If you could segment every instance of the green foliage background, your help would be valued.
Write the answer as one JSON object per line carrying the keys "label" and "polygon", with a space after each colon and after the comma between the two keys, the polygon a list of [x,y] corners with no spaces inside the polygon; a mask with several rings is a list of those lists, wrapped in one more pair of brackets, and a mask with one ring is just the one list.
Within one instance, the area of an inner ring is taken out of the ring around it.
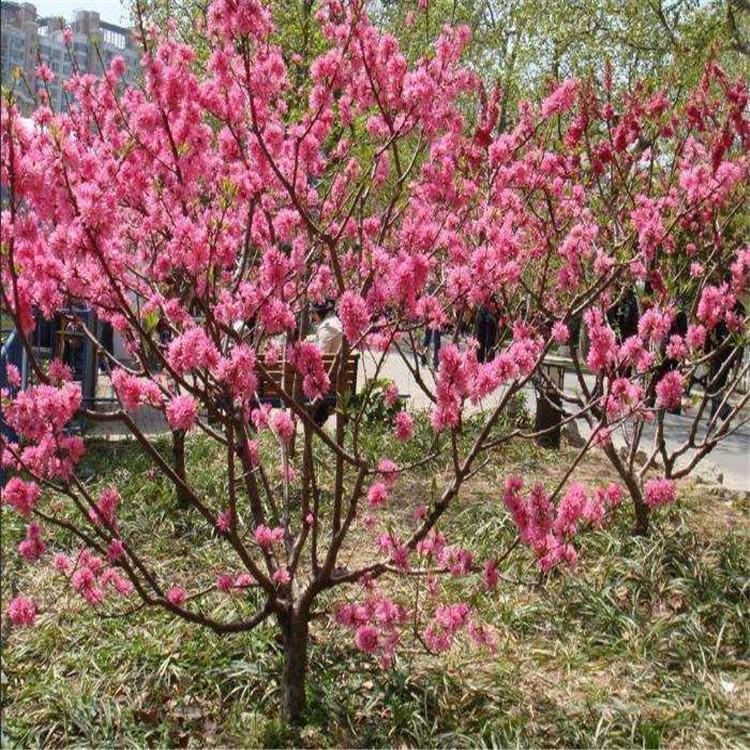
{"label": "green foliage background", "polygon": [[[601,77],[606,63],[611,65],[616,83],[627,87],[639,78],[666,87],[675,100],[696,84],[707,61],[713,57],[732,74],[746,76],[750,70],[750,0],[430,0],[427,10],[419,10],[417,0],[371,0],[365,4],[372,19],[386,31],[395,35],[411,60],[424,54],[445,25],[467,24],[472,31],[472,42],[466,54],[466,63],[480,74],[488,86],[498,83],[504,91],[501,128],[511,122],[519,99],[542,97],[552,81],[567,76]],[[309,64],[324,47],[314,16],[319,4],[314,0],[270,0],[277,36],[297,88],[304,90]],[[145,17],[162,28],[169,18],[176,23],[181,37],[206,53],[205,35],[196,29],[196,20],[205,17],[208,0],[139,0]],[[411,13],[415,22],[407,26],[407,15]]]}

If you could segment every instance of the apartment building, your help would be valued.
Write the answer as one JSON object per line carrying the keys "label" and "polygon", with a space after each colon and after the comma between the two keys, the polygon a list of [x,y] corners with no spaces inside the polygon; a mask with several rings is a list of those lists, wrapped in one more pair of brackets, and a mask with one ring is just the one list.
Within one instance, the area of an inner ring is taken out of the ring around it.
{"label": "apartment building", "polygon": [[[3,87],[14,89],[19,107],[26,112],[33,108],[35,94],[43,85],[36,77],[35,69],[40,59],[55,73],[55,79],[49,86],[51,102],[55,109],[65,109],[65,99],[62,83],[76,71],[100,74],[117,54],[122,56],[126,64],[126,79],[138,80],[140,52],[130,29],[103,21],[97,12],[85,10],[76,11],[73,19],[68,20],[57,17],[39,17],[36,7],[30,3],[3,0],[0,4],[0,56]],[[64,40],[63,31],[67,26],[73,34],[69,49]],[[17,76],[20,71],[23,81]]]}

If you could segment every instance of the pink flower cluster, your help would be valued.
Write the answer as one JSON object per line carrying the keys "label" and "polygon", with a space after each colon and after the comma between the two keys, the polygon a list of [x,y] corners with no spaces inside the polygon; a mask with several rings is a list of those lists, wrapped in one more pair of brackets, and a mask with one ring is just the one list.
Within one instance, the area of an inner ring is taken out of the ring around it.
{"label": "pink flower cluster", "polygon": [[302,377],[302,389],[306,398],[311,399],[321,398],[327,394],[330,388],[330,382],[319,347],[311,342],[298,342],[293,349],[289,358],[291,363],[296,367]]}
{"label": "pink flower cluster", "polygon": [[29,627],[34,625],[37,613],[37,609],[36,605],[31,599],[24,597],[16,597],[11,599],[8,605],[8,616],[12,624],[17,627]]}
{"label": "pink flower cluster", "polygon": [[523,481],[517,477],[510,477],[506,480],[503,500],[519,530],[521,541],[534,551],[541,569],[545,572],[562,563],[572,565],[577,560],[577,552],[571,541],[580,530],[581,525],[600,526],[604,521],[608,510],[621,502],[622,494],[618,485],[613,484],[600,488],[590,495],[580,483],[571,484],[556,508],[540,482],[534,486],[526,498],[522,495]]}
{"label": "pink flower cluster", "polygon": [[396,414],[394,422],[394,433],[397,439],[404,442],[408,441],[413,437],[414,431],[414,419],[405,411],[401,411]]}
{"label": "pink flower cluster", "polygon": [[2,498],[3,502],[11,506],[23,516],[29,516],[38,501],[40,494],[40,487],[34,482],[27,482],[16,476],[8,480],[2,492]]}
{"label": "pink flower cluster", "polygon": [[31,441],[40,441],[49,434],[58,435],[73,418],[81,405],[81,392],[78,384],[66,383],[59,388],[47,385],[36,385],[18,393],[15,398],[4,409],[4,416],[7,422],[18,434]]}
{"label": "pink flower cluster", "polygon": [[607,325],[601,310],[595,308],[591,308],[586,311],[584,318],[589,333],[590,347],[587,359],[587,364],[592,371],[597,374],[603,373],[614,364],[617,354],[616,339],[614,331]]}
{"label": "pink flower cluster", "polygon": [[245,344],[239,344],[234,347],[228,360],[223,358],[217,368],[217,377],[229,385],[235,397],[241,400],[251,399],[257,389],[258,380],[255,372],[256,362],[255,351]]}
{"label": "pink flower cluster", "polygon": [[133,411],[143,404],[159,407],[162,402],[162,395],[158,386],[152,379],[136,377],[121,368],[117,368],[112,373],[111,381],[117,395],[126,410]]}
{"label": "pink flower cluster", "polygon": [[31,562],[36,561],[41,557],[46,549],[46,545],[41,537],[41,531],[39,526],[35,521],[28,525],[25,539],[19,543],[18,548],[20,554],[27,560]]}
{"label": "pink flower cluster", "polygon": [[288,446],[295,431],[295,421],[288,411],[280,409],[274,409],[271,413],[268,423],[271,430],[283,446]]}
{"label": "pink flower cluster", "polygon": [[181,394],[171,398],[166,407],[166,415],[168,423],[173,430],[180,430],[187,431],[195,424],[198,418],[198,405],[194,397],[188,394]]}
{"label": "pink flower cluster", "polygon": [[219,364],[220,356],[216,346],[201,327],[193,327],[173,340],[170,344],[166,356],[168,364],[180,375],[199,368],[208,369],[213,369]]}
{"label": "pink flower cluster", "polygon": [[168,589],[166,595],[166,600],[171,604],[180,607],[185,603],[187,597],[186,592],[182,587],[173,586]]}
{"label": "pink flower cluster", "polygon": [[396,648],[400,640],[398,630],[406,624],[406,613],[402,606],[380,593],[374,588],[370,588],[363,602],[354,604],[346,604],[339,607],[336,612],[336,622],[354,632],[356,648],[368,654],[379,654],[383,666],[388,666],[391,662]]}
{"label": "pink flower cluster", "polygon": [[92,524],[99,526],[106,526],[116,531],[117,527],[116,513],[121,499],[119,493],[116,488],[112,487],[104,490],[100,493],[95,507],[89,511],[89,518]]}
{"label": "pink flower cluster", "polygon": [[435,609],[432,621],[424,628],[423,637],[428,647],[434,652],[443,652],[450,649],[457,633],[468,625],[470,609],[469,605],[464,602],[451,605],[440,605]]}
{"label": "pink flower cluster", "polygon": [[671,409],[679,407],[682,401],[683,389],[683,379],[681,374],[676,369],[665,374],[656,385],[656,402],[658,407],[667,409]]}
{"label": "pink flower cluster", "polygon": [[374,508],[378,508],[383,506],[388,502],[389,496],[389,491],[387,483],[385,481],[381,481],[375,483],[369,487],[367,494],[367,499],[369,507]]}
{"label": "pink flower cluster", "polygon": [[284,538],[284,529],[281,527],[271,528],[264,525],[258,525],[254,531],[254,537],[256,542],[264,549],[270,548],[273,544],[282,542]]}
{"label": "pink flower cluster", "polygon": [[651,508],[673,503],[676,498],[676,492],[674,484],[671,480],[664,478],[655,478],[647,481],[644,487],[644,500],[647,506]]}
{"label": "pink flower cluster", "polygon": [[384,403],[386,407],[391,408],[397,404],[399,399],[399,390],[396,384],[391,382],[384,388]]}
{"label": "pink flower cluster", "polygon": [[367,307],[366,301],[354,291],[345,291],[339,300],[338,315],[341,321],[344,334],[351,345],[357,344],[366,332],[370,322],[370,316]]}
{"label": "pink flower cluster", "polygon": [[81,391],[79,385],[72,383],[63,383],[58,387],[47,385],[36,385],[19,392],[4,408],[4,417],[11,428],[28,442],[22,447],[11,443],[4,447],[1,460],[4,467],[20,471],[25,468],[44,478],[50,479],[57,478],[68,480],[84,453],[83,440],[77,436],[66,434],[66,428],[81,406]]}
{"label": "pink flower cluster", "polygon": [[235,590],[243,590],[253,585],[254,581],[253,577],[246,573],[241,573],[235,576],[227,573],[217,575],[216,586],[218,590],[226,593]]}
{"label": "pink flower cluster", "polygon": [[98,605],[102,603],[108,594],[111,587],[119,596],[127,596],[133,592],[132,582],[118,573],[116,569],[106,566],[104,560],[85,549],[79,552],[75,565],[66,555],[56,554],[54,561],[54,567],[68,579],[71,586],[78,593],[91,605]]}

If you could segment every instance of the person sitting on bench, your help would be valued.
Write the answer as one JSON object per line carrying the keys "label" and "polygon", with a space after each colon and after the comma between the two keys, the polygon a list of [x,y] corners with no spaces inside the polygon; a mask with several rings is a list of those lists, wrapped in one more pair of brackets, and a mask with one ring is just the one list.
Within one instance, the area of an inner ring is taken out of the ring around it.
{"label": "person sitting on bench", "polygon": [[307,337],[307,341],[314,341],[318,346],[322,354],[334,354],[338,353],[343,337],[342,323],[336,314],[334,303],[330,300],[326,300],[322,303],[313,304],[311,308],[315,325],[315,332]]}
{"label": "person sitting on bench", "polygon": [[[312,305],[313,318],[316,325],[315,333],[306,338],[316,343],[322,354],[335,354],[339,351],[343,337],[342,323],[336,314],[333,301],[327,299],[322,303]],[[334,409],[335,405],[335,396],[328,396],[317,406],[313,418],[320,427],[324,424]]]}

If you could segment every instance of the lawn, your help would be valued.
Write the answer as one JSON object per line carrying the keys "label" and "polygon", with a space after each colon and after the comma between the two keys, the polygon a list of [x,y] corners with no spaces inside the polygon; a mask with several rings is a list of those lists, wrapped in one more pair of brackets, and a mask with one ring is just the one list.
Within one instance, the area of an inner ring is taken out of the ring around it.
{"label": "lawn", "polygon": [[[622,508],[608,528],[584,536],[576,571],[552,576],[540,587],[530,556],[521,550],[496,592],[475,595],[471,603],[497,637],[497,651],[491,655],[465,641],[446,655],[429,655],[407,634],[393,666],[386,671],[354,648],[351,637],[323,612],[313,627],[306,727],[290,730],[277,718],[282,655],[273,626],[224,638],[152,610],[101,618],[53,581],[49,552],[38,566],[21,565],[14,548],[22,534],[22,521],[6,507],[2,509],[3,602],[16,587],[48,604],[35,629],[2,630],[2,746],[72,745],[371,746],[669,746],[740,747],[750,736],[750,649],[748,533],[750,529],[748,497],[689,482],[680,487],[680,503],[658,515],[649,539],[629,536],[630,510]],[[204,573],[209,579],[221,570],[221,544],[189,513],[176,510],[171,486],[152,471],[135,445],[121,441],[96,443],[85,460],[83,476],[93,487],[115,481],[123,493],[122,526],[140,529],[133,541],[148,552],[156,569],[177,578]],[[499,450],[484,471],[473,479],[452,512],[453,543],[469,537],[480,554],[507,546],[514,533],[499,498],[501,481],[512,471],[550,483],[563,463],[555,453],[528,447]],[[188,445],[191,480],[205,493],[222,493],[221,473],[209,443],[193,438]],[[429,465],[403,483],[388,513],[405,513],[398,499],[428,496],[439,466]],[[573,477],[588,483],[609,476],[607,464],[593,455]],[[388,584],[407,597],[412,581]],[[347,554],[362,554],[356,536]],[[224,599],[215,604],[228,610],[238,603]]]}

